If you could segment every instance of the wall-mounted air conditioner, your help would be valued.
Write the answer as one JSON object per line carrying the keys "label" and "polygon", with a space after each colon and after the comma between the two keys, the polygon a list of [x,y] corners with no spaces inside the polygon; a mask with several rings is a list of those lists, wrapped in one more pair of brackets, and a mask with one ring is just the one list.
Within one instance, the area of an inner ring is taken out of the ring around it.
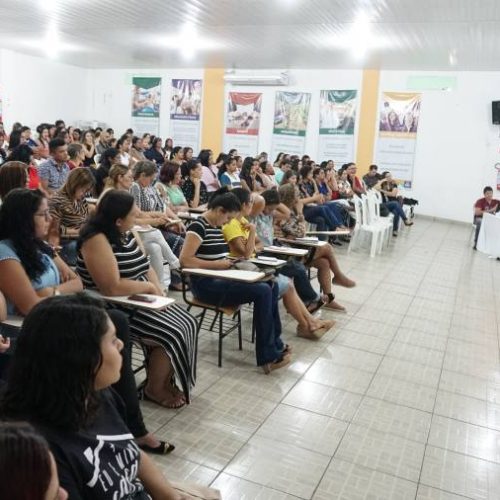
{"label": "wall-mounted air conditioner", "polygon": [[285,72],[274,74],[257,75],[239,74],[227,72],[224,77],[225,82],[233,85],[250,86],[285,86],[289,85],[289,74]]}

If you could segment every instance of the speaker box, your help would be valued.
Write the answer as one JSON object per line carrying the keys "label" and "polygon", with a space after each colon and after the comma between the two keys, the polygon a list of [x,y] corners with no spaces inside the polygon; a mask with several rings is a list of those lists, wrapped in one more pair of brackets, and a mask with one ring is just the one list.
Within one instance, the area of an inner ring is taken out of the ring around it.
{"label": "speaker box", "polygon": [[500,101],[492,101],[492,123],[497,125],[500,124]]}

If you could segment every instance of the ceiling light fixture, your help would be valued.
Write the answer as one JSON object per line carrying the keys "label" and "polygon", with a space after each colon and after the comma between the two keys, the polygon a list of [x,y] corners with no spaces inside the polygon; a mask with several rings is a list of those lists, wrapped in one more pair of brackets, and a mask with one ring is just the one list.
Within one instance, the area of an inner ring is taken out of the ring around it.
{"label": "ceiling light fixture", "polygon": [[184,25],[178,34],[160,38],[159,43],[165,47],[178,50],[183,59],[188,60],[192,60],[195,56],[197,52],[201,51],[212,50],[220,47],[221,45],[217,42],[199,35],[196,27],[193,23],[189,22],[184,24]]}

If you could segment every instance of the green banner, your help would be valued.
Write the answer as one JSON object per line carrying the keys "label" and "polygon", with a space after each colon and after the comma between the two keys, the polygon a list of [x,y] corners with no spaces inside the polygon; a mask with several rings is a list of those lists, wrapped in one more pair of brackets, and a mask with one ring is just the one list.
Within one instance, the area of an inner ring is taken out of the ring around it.
{"label": "green banner", "polygon": [[132,117],[158,118],[160,111],[161,89],[161,78],[157,77],[133,77],[132,80],[133,89],[132,102]]}
{"label": "green banner", "polygon": [[320,127],[319,131],[320,135],[353,135],[355,128],[357,90],[322,90],[320,96]]}
{"label": "green banner", "polygon": [[284,92],[276,91],[275,109],[273,133],[277,135],[288,135],[302,137],[306,136],[307,123],[311,97],[311,93],[291,92]]}

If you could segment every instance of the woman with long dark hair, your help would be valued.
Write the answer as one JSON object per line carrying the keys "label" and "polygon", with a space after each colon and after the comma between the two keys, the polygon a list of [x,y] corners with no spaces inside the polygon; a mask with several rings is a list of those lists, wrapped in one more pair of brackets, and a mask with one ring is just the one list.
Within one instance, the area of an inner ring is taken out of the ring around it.
{"label": "woman with long dark hair", "polygon": [[241,180],[242,186],[244,188],[251,192],[256,192],[258,193],[264,190],[263,184],[264,184],[258,172],[259,164],[258,160],[251,157],[246,157],[243,162],[243,164],[239,176]]}
{"label": "woman with long dark hair", "polygon": [[[77,269],[86,287],[96,289],[107,296],[139,294],[144,293],[162,296],[161,285],[145,254],[131,231],[135,224],[138,211],[132,195],[123,191],[109,190],[101,199],[94,215],[80,233],[79,250]],[[148,378],[143,390],[144,396],[162,406],[170,408],[178,408],[190,402],[190,392],[196,378],[197,336],[197,322],[184,308],[174,304],[164,311],[138,310],[130,319],[131,335],[150,348],[148,363]],[[176,382],[180,383],[181,389],[177,387]]]}
{"label": "woman with long dark hair", "polygon": [[163,164],[165,159],[162,147],[162,139],[159,137],[154,137],[152,140],[151,147],[144,152],[144,156],[149,160],[154,162],[159,170]]}
{"label": "woman with long dark hair", "polygon": [[[25,189],[14,189],[5,198],[0,211],[0,291],[6,296],[8,313],[26,315],[38,303],[51,296],[68,293],[74,293],[82,290],[81,280],[45,242],[51,219],[46,197],[39,191],[32,191]],[[168,452],[170,444],[160,442],[149,433],[144,424],[137,397],[137,391],[133,372],[131,366],[131,344],[126,317],[118,311],[111,311],[110,315],[115,323],[120,338],[125,344],[122,374],[119,382],[115,388],[126,402],[127,422],[138,443],[148,447],[149,451],[162,454]]]}
{"label": "woman with long dark hair", "polygon": [[102,154],[100,160],[100,165],[95,171],[91,170],[94,174],[95,180],[95,191],[98,196],[101,194],[104,188],[105,182],[109,174],[110,168],[115,164],[119,162],[119,153],[118,149],[114,148],[107,148]]}
{"label": "woman with long dark hair", "polygon": [[122,416],[124,412],[123,402],[111,388],[120,378],[122,342],[117,338],[115,327],[100,302],[82,294],[50,298],[35,306],[25,319],[11,366],[8,385],[1,404],[2,416],[11,420],[27,420],[46,438],[55,457],[62,486],[68,491],[71,499],[114,500],[158,498],[177,500],[179,496],[150,459],[138,448]]}
{"label": "woman with long dark hair", "polygon": [[11,500],[64,500],[68,499],[68,493],[59,484],[59,479],[55,461],[47,442],[42,436],[36,433],[32,426],[26,423],[0,422],[0,467],[2,471],[2,479],[0,483],[0,498]]}

